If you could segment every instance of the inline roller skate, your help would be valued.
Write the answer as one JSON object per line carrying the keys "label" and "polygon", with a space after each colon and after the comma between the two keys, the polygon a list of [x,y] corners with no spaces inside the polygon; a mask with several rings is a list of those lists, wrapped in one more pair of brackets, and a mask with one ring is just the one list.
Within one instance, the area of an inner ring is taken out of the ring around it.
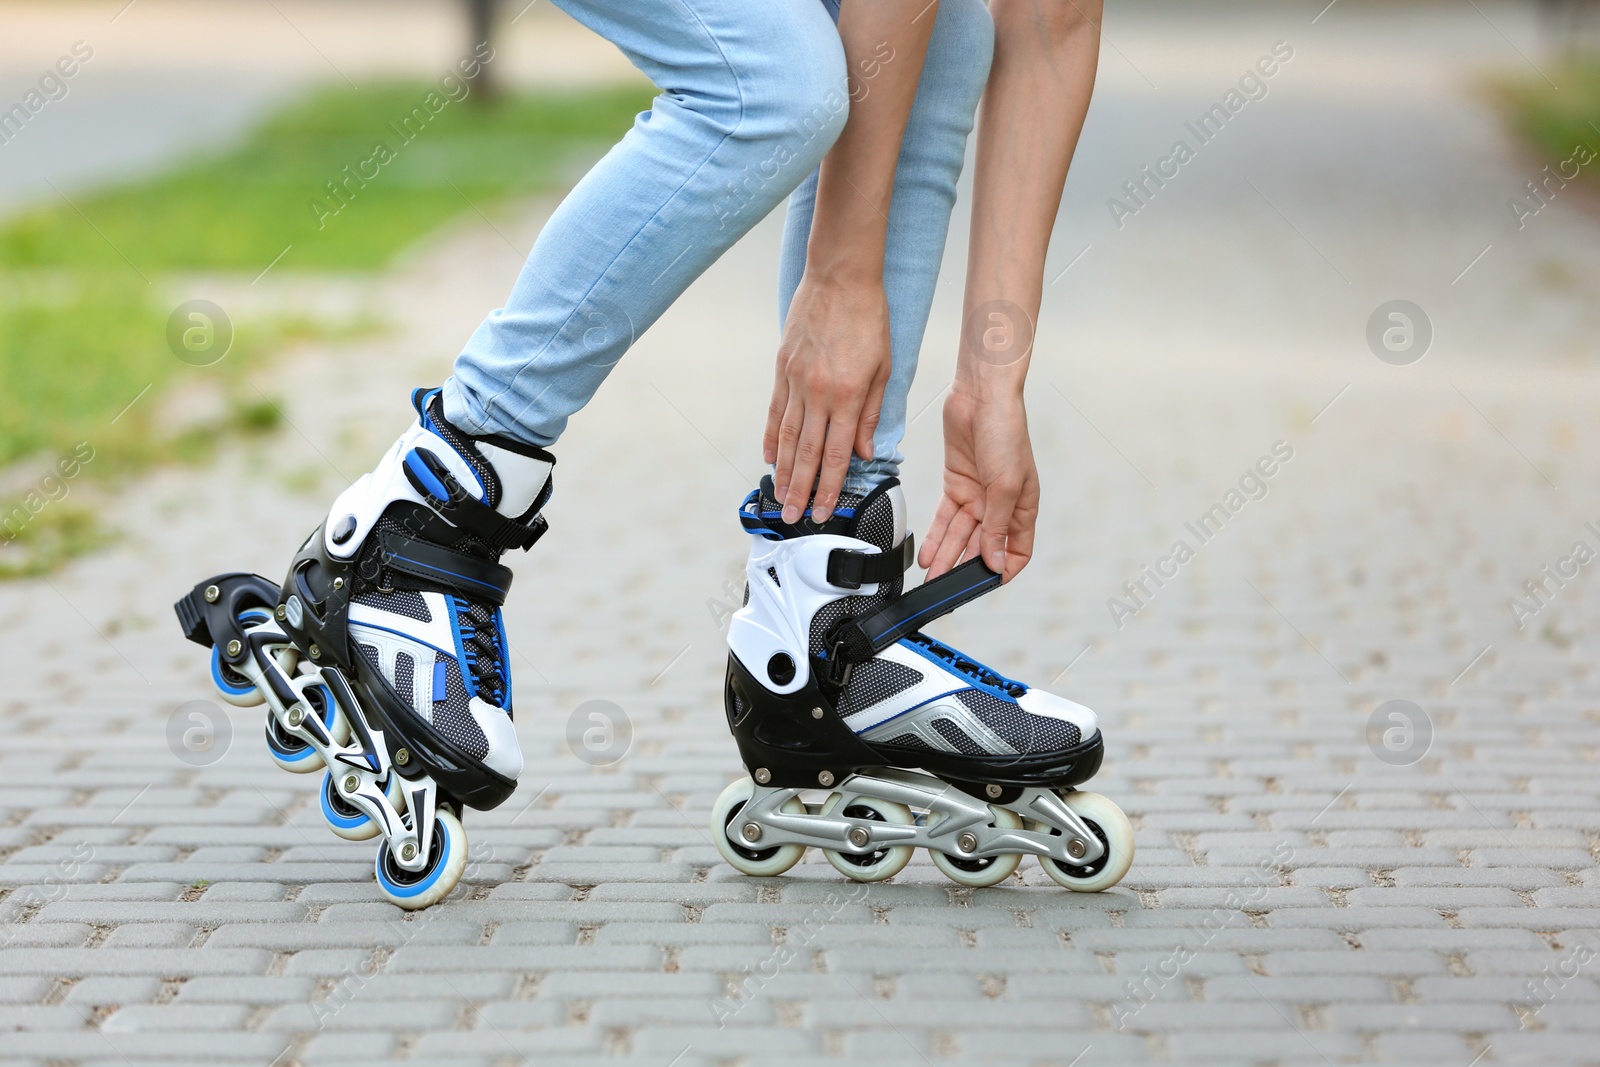
{"label": "inline roller skate", "polygon": [[997,587],[1002,579],[975,558],[909,592],[902,592],[902,577],[915,558],[899,483],[892,478],[862,497],[846,493],[827,522],[784,523],[770,476],[741,505],[740,521],[751,538],[745,605],[732,617],[724,698],[729,723],[750,776],[728,786],[713,807],[713,840],[729,864],[748,875],[782,875],[815,846],[838,871],[858,881],[880,881],[903,870],[917,847],[926,848],[942,873],[963,886],[994,886],[1016,871],[1024,855],[1035,855],[1052,880],[1074,891],[1097,892],[1118,883],[1130,866],[1135,845],[1130,821],[1109,798],[1076,789],[1098,771],[1104,747],[1094,712],[1080,705],[1008,679],[919,631],[922,626]]}
{"label": "inline roller skate", "polygon": [[203,581],[175,606],[186,637],[212,649],[212,677],[222,698],[238,706],[269,705],[265,729],[269,756],[284,769],[299,773],[322,771],[321,809],[332,832],[350,841],[380,837],[375,869],[380,891],[406,910],[426,907],[448,895],[464,873],[468,850],[460,819],[464,807],[493,809],[514,791],[523,761],[513,724],[509,652],[500,609],[511,584],[511,571],[497,562],[507,548],[530,548],[547,527],[540,513],[550,495],[554,457],[543,449],[496,436],[470,437],[444,420],[439,389],[413,392],[417,420],[377,465],[338,497],[327,519],[301,546],[281,587],[254,574],[229,573]]}

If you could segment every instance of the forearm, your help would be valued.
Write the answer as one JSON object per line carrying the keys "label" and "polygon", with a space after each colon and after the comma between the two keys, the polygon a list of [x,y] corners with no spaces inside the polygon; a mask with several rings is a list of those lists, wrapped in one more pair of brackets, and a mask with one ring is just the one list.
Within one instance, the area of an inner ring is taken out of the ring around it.
{"label": "forearm", "polygon": [[1030,358],[1042,292],[1045,257],[1071,159],[1083,124],[1095,80],[1101,12],[1099,0],[992,0],[991,9],[996,27],[994,62],[980,111],[964,319],[954,388],[978,398],[1020,398]]}
{"label": "forearm", "polygon": [[938,6],[925,0],[873,0],[843,5],[839,26],[850,74],[850,113],[845,127],[822,163],[807,256],[807,275],[847,282],[870,279],[881,283],[885,236],[899,148],[912,105]]}

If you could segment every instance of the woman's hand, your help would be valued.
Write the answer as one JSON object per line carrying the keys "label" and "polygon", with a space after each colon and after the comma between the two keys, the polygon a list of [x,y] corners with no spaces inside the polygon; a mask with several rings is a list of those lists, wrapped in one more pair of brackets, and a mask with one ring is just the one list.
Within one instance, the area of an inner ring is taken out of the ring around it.
{"label": "woman's hand", "polygon": [[798,522],[815,487],[812,519],[826,522],[842,490],[852,452],[870,460],[891,363],[887,302],[880,277],[842,283],[807,272],[792,301],[776,363],[775,383],[763,439],[764,462],[776,465],[774,484],[785,522]]}
{"label": "woman's hand", "polygon": [[945,448],[944,489],[917,560],[932,579],[980,553],[988,566],[1009,581],[1030,561],[1039,506],[1039,482],[1027,427],[1026,412],[1020,395],[990,395],[980,400],[957,386],[945,401],[943,412]]}

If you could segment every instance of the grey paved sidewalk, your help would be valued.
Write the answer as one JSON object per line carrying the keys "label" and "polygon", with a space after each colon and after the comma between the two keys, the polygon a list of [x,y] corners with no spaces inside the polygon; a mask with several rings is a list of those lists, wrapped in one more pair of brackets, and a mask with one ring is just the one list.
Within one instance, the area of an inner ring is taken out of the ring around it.
{"label": "grey paved sidewalk", "polygon": [[[561,445],[552,533],[523,564],[509,611],[527,773],[506,806],[467,817],[474,862],[454,899],[411,917],[380,902],[367,845],[343,844],[322,827],[311,789],[264,758],[258,712],[227,711],[231,742],[205,767],[179,762],[167,740],[184,702],[209,698],[202,656],[179,641],[167,604],[200,576],[231,567],[275,573],[345,479],[360,473],[405,421],[404,389],[438,379],[459,340],[508,284],[539,210],[443,235],[371,295],[403,324],[396,337],[296,357],[260,385],[286,401],[292,429],[203,471],[164,471],[129,489],[108,512],[120,544],[49,579],[0,587],[0,888],[0,1063],[808,1064],[823,1060],[1056,1064],[1590,1064],[1600,1035],[1600,804],[1594,578],[1585,564],[1521,628],[1507,603],[1584,544],[1600,550],[1594,337],[1600,225],[1561,198],[1518,233],[1504,204],[1539,168],[1515,153],[1474,93],[1475,71],[1524,62],[1495,27],[1536,56],[1521,10],[1336,6],[1313,25],[1314,10],[1113,16],[1097,100],[1056,242],[1030,402],[1046,493],[1038,559],[1018,583],[941,624],[938,633],[1007,672],[1096,706],[1110,741],[1101,790],[1134,818],[1140,852],[1124,885],[1094,898],[1063,893],[1029,862],[1013,885],[957,891],[921,855],[893,883],[860,889],[813,854],[786,878],[758,884],[721,865],[704,832],[711,800],[741,768],[720,719],[721,621],[736,596],[743,546],[732,511],[757,471],[756,433],[775,335],[770,312],[777,219],[768,220],[644,338]],[[1296,51],[1254,102],[1119,231],[1104,206],[1279,39]],[[1379,362],[1363,337],[1372,310],[1394,297],[1420,303],[1434,326],[1431,352],[1408,367]],[[615,701],[631,722],[632,748],[612,767],[589,767],[567,749],[568,717],[587,700]],[[948,377],[961,258],[955,241],[912,410],[933,404]],[[936,404],[913,424],[907,486],[917,524],[932,511],[939,453]],[[1205,543],[1185,528],[1218,503],[1281,441],[1276,470]],[[1184,538],[1196,554],[1137,601],[1123,591]],[[242,307],[248,287],[197,281],[197,294]],[[1371,718],[1392,699],[1421,708],[1411,721]],[[1119,629],[1107,599],[1139,609]],[[277,300],[315,283],[280,278]]]}

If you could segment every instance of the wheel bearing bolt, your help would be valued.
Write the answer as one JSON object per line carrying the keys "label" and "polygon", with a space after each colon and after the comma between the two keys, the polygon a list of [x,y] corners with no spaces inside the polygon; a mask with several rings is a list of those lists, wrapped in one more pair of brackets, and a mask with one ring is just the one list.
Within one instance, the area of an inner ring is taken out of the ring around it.
{"label": "wheel bearing bolt", "polygon": [[287,610],[285,606],[280,604],[276,609],[274,613],[276,619],[280,622],[286,620],[287,614]]}
{"label": "wheel bearing bolt", "polygon": [[236,639],[229,641],[226,647],[226,654],[230,657],[235,657],[239,655],[242,650],[242,645],[240,641]]}
{"label": "wheel bearing bolt", "polygon": [[763,834],[762,826],[754,822],[749,822],[744,825],[741,832],[745,840],[752,843],[760,840]]}
{"label": "wheel bearing bolt", "polygon": [[870,842],[871,836],[868,830],[863,827],[858,826],[852,828],[847,835],[851,845],[857,848],[865,848]]}
{"label": "wheel bearing bolt", "polygon": [[303,706],[297,705],[290,708],[286,714],[286,720],[288,725],[292,728],[297,728],[303,723],[306,717],[306,712]]}
{"label": "wheel bearing bolt", "polygon": [[354,774],[349,774],[342,780],[342,788],[347,793],[355,793],[359,789],[360,783],[358,776]]}
{"label": "wheel bearing bolt", "polygon": [[416,857],[418,850],[417,845],[412,842],[405,842],[400,849],[400,855],[403,860],[410,861]]}
{"label": "wheel bearing bolt", "polygon": [[320,647],[314,643],[309,646],[308,653],[313,660],[321,658],[321,652]]}
{"label": "wheel bearing bolt", "polygon": [[977,836],[970,832],[965,832],[958,836],[956,840],[956,845],[962,852],[969,853],[976,851],[978,844]]}
{"label": "wheel bearing bolt", "polygon": [[1067,853],[1074,859],[1081,859],[1085,854],[1087,850],[1087,844],[1080,838],[1074,838],[1067,843],[1066,848]]}

